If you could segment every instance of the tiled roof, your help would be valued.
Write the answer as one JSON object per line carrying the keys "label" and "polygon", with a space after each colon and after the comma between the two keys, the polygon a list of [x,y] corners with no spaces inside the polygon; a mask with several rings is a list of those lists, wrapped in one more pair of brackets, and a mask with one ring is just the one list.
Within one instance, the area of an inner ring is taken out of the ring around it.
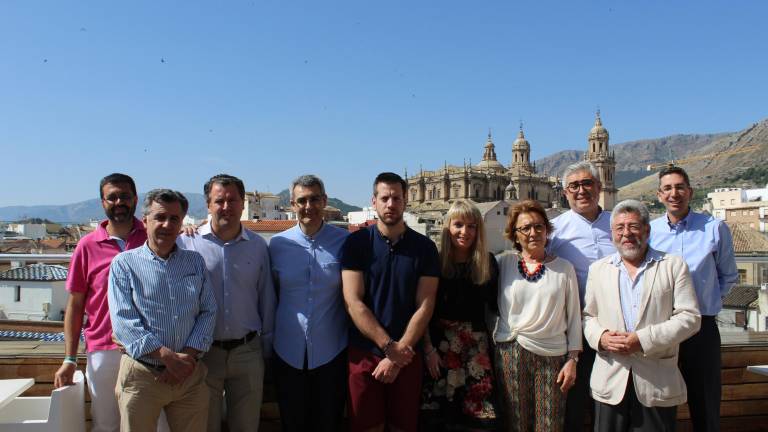
{"label": "tiled roof", "polygon": [[242,225],[249,230],[256,232],[280,232],[291,228],[297,224],[298,220],[257,220],[255,221],[241,221]]}
{"label": "tiled roof", "polygon": [[723,307],[732,307],[745,308],[751,305],[758,297],[759,287],[751,285],[734,285],[723,300]]}
{"label": "tiled roof", "polygon": [[727,223],[732,233],[734,250],[736,254],[768,254],[768,239],[758,231],[744,224],[736,223]]}
{"label": "tiled roof", "polygon": [[57,265],[39,264],[32,264],[27,266],[11,269],[0,273],[0,280],[19,281],[65,281],[69,270],[65,267]]}
{"label": "tiled roof", "polygon": [[[64,342],[64,333],[62,332],[55,333],[47,332],[20,331],[16,330],[0,330],[0,340],[6,339],[27,340],[31,340],[51,342]],[[84,340],[82,332],[80,339]]]}

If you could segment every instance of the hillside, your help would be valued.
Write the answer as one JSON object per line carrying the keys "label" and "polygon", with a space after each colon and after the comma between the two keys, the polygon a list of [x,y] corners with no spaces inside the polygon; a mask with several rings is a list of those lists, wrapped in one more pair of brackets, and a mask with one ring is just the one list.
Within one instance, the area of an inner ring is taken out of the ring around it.
{"label": "hillside", "polygon": [[[708,157],[682,164],[691,177],[692,186],[699,191],[698,197],[716,187],[736,185],[749,187],[764,186],[760,181],[765,179],[765,169],[768,164],[768,118],[739,132],[719,136],[710,143],[686,155],[686,157],[713,155]],[[619,192],[619,199],[645,197],[654,196],[657,185],[657,173],[647,173],[646,177],[622,187]],[[721,154],[724,152],[753,146],[757,148],[752,151],[734,154]]]}
{"label": "hillside", "polygon": [[[649,174],[644,170],[648,164],[666,161],[671,158],[678,159],[686,157],[724,137],[730,136],[730,132],[719,134],[681,134],[653,139],[647,139],[631,141],[609,146],[615,153],[617,165],[616,174],[616,185],[620,187],[642,178]],[[536,161],[537,169],[541,172],[559,176],[569,164],[582,160],[585,152],[577,150],[564,150]]]}
{"label": "hillside", "polygon": [[[362,208],[352,205],[348,204],[337,198],[328,197],[328,205],[332,207],[338,208],[344,215],[351,211],[358,211]],[[277,194],[280,198],[280,205],[284,207],[290,207],[290,195],[288,189],[284,189]]]}

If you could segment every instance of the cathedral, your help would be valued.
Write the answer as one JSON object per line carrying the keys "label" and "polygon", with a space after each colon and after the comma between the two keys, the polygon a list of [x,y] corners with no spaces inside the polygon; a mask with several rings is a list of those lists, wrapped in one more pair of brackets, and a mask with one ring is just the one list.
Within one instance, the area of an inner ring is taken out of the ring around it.
{"label": "cathedral", "polygon": [[[512,145],[512,157],[510,165],[506,167],[498,161],[494,143],[489,132],[481,161],[475,165],[464,163],[462,167],[445,164],[443,168],[433,171],[420,170],[418,174],[409,177],[406,172],[408,187],[408,211],[417,213],[433,211],[446,212],[454,199],[465,198],[475,202],[512,201],[527,199],[537,200],[545,207],[568,207],[562,192],[561,178],[538,173],[535,164],[530,161],[530,143],[526,138],[521,124],[517,138]],[[588,148],[584,159],[590,161],[598,168],[603,188],[600,198],[600,206],[609,211],[615,204],[617,191],[614,185],[615,163],[614,155],[608,149],[609,132],[603,127],[598,110],[595,123],[588,136]]]}

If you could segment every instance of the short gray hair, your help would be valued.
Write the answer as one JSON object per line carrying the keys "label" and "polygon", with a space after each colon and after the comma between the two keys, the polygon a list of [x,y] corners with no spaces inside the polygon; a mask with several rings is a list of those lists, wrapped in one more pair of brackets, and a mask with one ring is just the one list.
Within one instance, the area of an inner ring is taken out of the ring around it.
{"label": "short gray hair", "polygon": [[562,185],[565,190],[567,187],[567,178],[573,174],[577,172],[588,171],[595,180],[600,184],[600,179],[599,172],[595,166],[591,162],[587,161],[583,161],[574,163],[566,167],[562,177]]}
{"label": "short gray hair", "polygon": [[612,211],[610,221],[611,226],[613,226],[614,219],[620,214],[629,213],[634,213],[639,215],[643,224],[648,226],[650,222],[650,217],[649,212],[644,204],[637,200],[631,199],[627,199],[617,204]]}
{"label": "short gray hair", "polygon": [[143,204],[143,215],[149,215],[152,204],[156,202],[164,204],[178,202],[180,205],[182,210],[186,215],[188,208],[188,201],[184,195],[180,192],[168,189],[153,189],[146,194]]}
{"label": "short gray hair", "polygon": [[299,186],[307,188],[312,187],[319,187],[322,195],[326,195],[323,181],[318,177],[311,174],[307,174],[298,177],[292,181],[290,189],[290,196],[293,197],[294,190],[296,186]]}

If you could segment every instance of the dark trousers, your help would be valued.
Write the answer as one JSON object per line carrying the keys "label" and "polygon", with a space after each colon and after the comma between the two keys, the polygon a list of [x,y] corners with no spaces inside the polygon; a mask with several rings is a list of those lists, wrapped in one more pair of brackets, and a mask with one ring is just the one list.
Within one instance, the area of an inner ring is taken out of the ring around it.
{"label": "dark trousers", "polygon": [[588,409],[591,413],[594,406],[590,393],[590,378],[596,354],[594,350],[590,347],[585,339],[583,339],[583,350],[579,357],[579,361],[577,365],[577,376],[575,384],[568,392],[565,413],[565,432],[581,432],[584,430],[585,418],[585,414]]}
{"label": "dark trousers", "polygon": [[707,431],[720,431],[721,374],[721,342],[719,330],[714,316],[702,316],[701,327],[699,332],[687,340],[681,343],[679,353],[679,366],[687,387],[687,395],[692,424],[694,432]]}
{"label": "dark trousers", "polygon": [[677,406],[667,407],[646,407],[638,401],[630,373],[623,400],[617,405],[611,405],[595,401],[595,415],[594,432],[670,432],[675,430]]}
{"label": "dark trousers", "polygon": [[303,369],[296,369],[284,362],[279,355],[275,355],[277,395],[283,432],[313,431],[334,432],[343,430],[343,417],[346,400],[347,388],[347,353],[345,349],[328,363],[313,369],[307,369],[306,358]]}

